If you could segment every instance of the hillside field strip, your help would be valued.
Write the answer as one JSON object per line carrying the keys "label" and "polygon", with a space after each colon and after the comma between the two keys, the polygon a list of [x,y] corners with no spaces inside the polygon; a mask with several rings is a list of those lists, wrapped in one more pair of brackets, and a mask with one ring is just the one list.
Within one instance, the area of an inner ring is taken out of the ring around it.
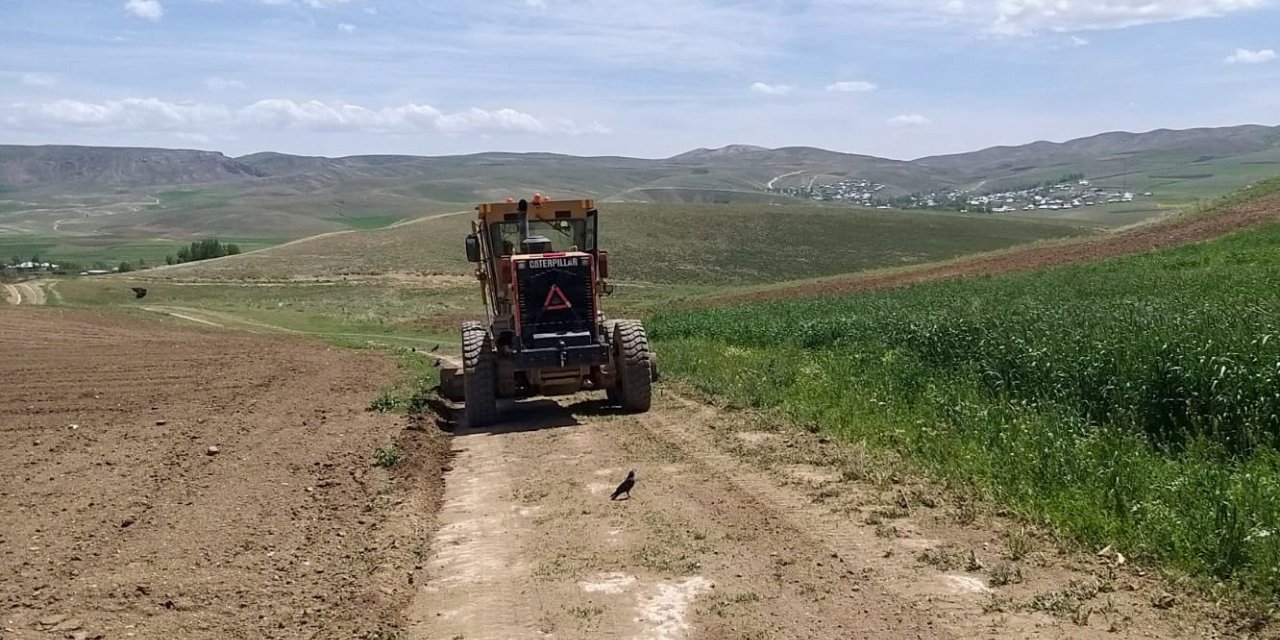
{"label": "hillside field strip", "polygon": [[[191,316],[202,310],[223,315],[203,319],[221,324],[230,317],[319,335],[353,333],[437,339],[454,350],[452,335],[461,320],[483,314],[472,266],[464,260],[461,238],[469,231],[470,215],[439,215],[378,230],[334,233],[242,255],[97,279],[67,280],[59,290],[70,304],[107,305],[125,309],[154,306],[169,307]],[[601,243],[610,253],[616,293],[605,301],[612,314],[639,316],[678,300],[694,300],[709,293],[870,268],[916,264],[1023,244],[1079,237],[1095,229],[1083,224],[924,213],[907,213],[831,207],[743,207],[601,203]],[[135,300],[129,289],[135,285],[149,289],[146,299]]]}

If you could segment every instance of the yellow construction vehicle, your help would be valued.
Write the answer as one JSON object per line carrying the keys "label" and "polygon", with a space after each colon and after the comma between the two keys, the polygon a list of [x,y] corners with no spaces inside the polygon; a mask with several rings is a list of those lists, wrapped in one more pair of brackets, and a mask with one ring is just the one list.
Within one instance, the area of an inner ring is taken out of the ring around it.
{"label": "yellow construction vehicle", "polygon": [[602,390],[625,412],[646,412],[651,405],[651,384],[658,376],[645,331],[639,320],[608,320],[600,308],[600,295],[610,293],[608,254],[598,248],[598,214],[593,200],[548,200],[537,194],[531,199],[477,205],[471,233],[465,237],[466,259],[474,263],[486,309],[486,320],[462,324],[462,363],[441,368],[441,393],[452,400],[464,402],[468,426],[485,426],[499,419],[497,399],[535,395],[558,396],[591,389]]}

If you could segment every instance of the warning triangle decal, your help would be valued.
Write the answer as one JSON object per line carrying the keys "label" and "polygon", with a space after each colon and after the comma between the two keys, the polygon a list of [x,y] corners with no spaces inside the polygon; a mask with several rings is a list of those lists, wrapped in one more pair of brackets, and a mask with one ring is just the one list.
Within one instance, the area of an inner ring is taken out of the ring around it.
{"label": "warning triangle decal", "polygon": [[563,310],[572,308],[572,304],[557,285],[553,285],[548,294],[544,303],[543,311]]}

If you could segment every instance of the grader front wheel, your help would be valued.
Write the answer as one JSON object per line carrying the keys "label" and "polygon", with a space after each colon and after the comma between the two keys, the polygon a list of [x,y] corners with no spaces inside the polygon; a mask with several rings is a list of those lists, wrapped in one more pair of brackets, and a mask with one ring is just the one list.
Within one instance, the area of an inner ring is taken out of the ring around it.
{"label": "grader front wheel", "polygon": [[464,414],[468,427],[481,427],[495,423],[498,416],[496,397],[496,367],[495,356],[488,333],[484,326],[476,322],[466,322],[462,326],[463,369],[465,395],[464,402]]}
{"label": "grader front wheel", "polygon": [[614,363],[616,374],[615,387],[609,395],[612,401],[616,395],[616,400],[625,412],[634,413],[642,413],[650,410],[652,393],[652,363],[646,333],[641,323],[637,321],[621,320],[613,324]]}

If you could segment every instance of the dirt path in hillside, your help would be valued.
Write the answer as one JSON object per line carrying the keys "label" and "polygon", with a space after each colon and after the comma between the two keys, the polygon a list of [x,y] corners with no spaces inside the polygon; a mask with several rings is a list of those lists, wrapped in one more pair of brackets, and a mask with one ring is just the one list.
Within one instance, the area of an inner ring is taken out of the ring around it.
{"label": "dirt path in hillside", "polygon": [[[152,317],[101,314],[24,306],[0,314],[0,533],[0,638],[391,638],[414,591],[406,577],[424,555],[439,496],[444,437],[434,433],[405,434],[405,418],[365,410],[381,389],[400,375],[392,361],[377,352],[336,349],[319,342],[277,335],[268,337],[190,327]],[[410,466],[393,472],[371,465],[376,450],[394,442],[410,455]]]}
{"label": "dirt path in hillside", "polygon": [[15,286],[22,295],[23,300],[23,304],[37,306],[46,304],[47,299],[41,283],[36,281],[15,284]]}
{"label": "dirt path in hillside", "polygon": [[1198,242],[1240,230],[1273,222],[1280,218],[1280,198],[1271,197],[1218,213],[1200,216],[1190,215],[1124,229],[1111,234],[1062,243],[1013,249],[1003,252],[958,259],[950,262],[879,273],[855,274],[802,283],[792,283],[784,287],[704,298],[689,302],[684,306],[697,308],[881,290],[936,280],[1026,271],[1054,266],[1094,261]]}
{"label": "dirt path in hillside", "polygon": [[42,280],[3,285],[6,302],[11,305],[23,305],[40,306],[46,304],[47,299]]}
{"label": "dirt path in hillside", "polygon": [[[1110,638],[1200,637],[1209,632],[1206,613],[1180,603],[1166,610],[1163,590],[1115,557],[1065,553],[1043,539],[930,485],[914,482],[900,468],[823,437],[780,426],[749,413],[719,410],[664,391],[650,414],[626,417],[584,396],[559,403],[539,399],[510,406],[500,428],[457,431],[432,555],[420,570],[422,585],[409,611],[409,638],[487,640],[518,638],[974,638],[979,637]],[[640,478],[630,500],[610,501],[609,494],[631,468]]]}

